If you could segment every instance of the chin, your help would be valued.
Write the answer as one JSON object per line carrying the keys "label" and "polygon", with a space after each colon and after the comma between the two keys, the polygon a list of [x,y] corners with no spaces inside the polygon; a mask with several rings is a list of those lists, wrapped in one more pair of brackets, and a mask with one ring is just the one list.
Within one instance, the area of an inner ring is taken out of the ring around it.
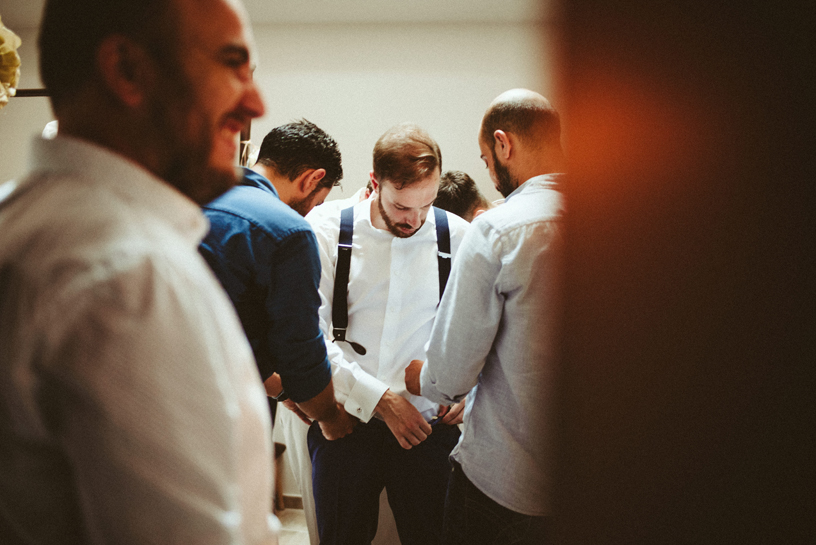
{"label": "chin", "polygon": [[202,172],[197,180],[190,180],[187,186],[187,191],[182,191],[189,197],[199,205],[207,204],[232,188],[238,183],[237,173],[231,167],[228,171],[212,169]]}

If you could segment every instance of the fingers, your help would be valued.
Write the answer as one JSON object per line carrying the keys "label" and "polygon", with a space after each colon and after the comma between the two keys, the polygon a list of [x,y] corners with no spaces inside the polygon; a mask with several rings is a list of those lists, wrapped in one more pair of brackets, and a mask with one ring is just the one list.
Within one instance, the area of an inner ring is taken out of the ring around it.
{"label": "fingers", "polygon": [[432,430],[430,424],[426,422],[418,410],[405,399],[387,389],[377,406],[377,410],[384,420],[402,448],[409,449],[425,440]]}
{"label": "fingers", "polygon": [[307,425],[312,425],[312,420],[299,408],[295,402],[289,399],[281,402],[286,408],[290,410],[303,422]]}
{"label": "fingers", "polygon": [[462,401],[451,406],[440,423],[450,425],[455,425],[463,422],[463,415],[466,402]]}
{"label": "fingers", "polygon": [[418,445],[428,437],[432,431],[432,427],[417,413],[417,418],[405,424],[399,435],[395,435],[402,448],[409,449]]}
{"label": "fingers", "polygon": [[395,435],[401,447],[407,450],[418,445],[427,438],[431,430],[430,426],[425,423],[427,427],[427,431],[421,428],[418,428],[414,430],[408,430],[407,427],[405,432],[399,435]]}

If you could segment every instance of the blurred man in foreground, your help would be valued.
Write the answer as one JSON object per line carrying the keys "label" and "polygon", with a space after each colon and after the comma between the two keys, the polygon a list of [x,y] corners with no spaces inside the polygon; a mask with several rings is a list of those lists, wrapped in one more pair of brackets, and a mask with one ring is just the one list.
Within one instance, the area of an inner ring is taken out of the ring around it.
{"label": "blurred man in foreground", "polygon": [[47,0],[40,35],[40,68],[60,130],[56,139],[35,141],[31,173],[0,188],[0,464],[0,532],[5,542],[146,544],[187,543],[275,543],[276,520],[271,513],[271,428],[264,390],[234,309],[196,249],[208,227],[199,207],[235,185],[234,160],[240,128],[265,110],[252,76],[251,39],[245,13],[238,0]]}

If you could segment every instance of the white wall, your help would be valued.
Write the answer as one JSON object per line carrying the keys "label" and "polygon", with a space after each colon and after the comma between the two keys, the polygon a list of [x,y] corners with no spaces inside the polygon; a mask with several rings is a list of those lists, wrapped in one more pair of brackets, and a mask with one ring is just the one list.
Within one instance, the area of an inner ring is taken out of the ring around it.
{"label": "white wall", "polygon": [[260,60],[255,76],[267,101],[267,114],[252,124],[252,142],[258,145],[271,128],[301,117],[307,118],[325,130],[337,140],[343,155],[344,175],[342,192],[334,190],[329,199],[346,197],[365,184],[370,170],[373,145],[384,131],[398,122],[412,121],[427,129],[440,145],[443,157],[443,169],[462,169],[471,175],[488,198],[499,198],[479,157],[477,134],[481,118],[490,101],[502,91],[515,87],[528,87],[551,95],[552,54],[542,37],[542,27],[531,24],[372,24],[350,25],[266,25],[254,27]]}
{"label": "white wall", "polygon": [[[489,102],[502,91],[514,87],[528,87],[552,96],[552,52],[545,39],[548,26],[518,23],[486,24],[482,23],[392,24],[365,24],[319,24],[257,25],[254,30],[260,58],[256,76],[267,102],[267,115],[253,123],[252,142],[259,145],[264,135],[275,126],[306,116],[336,138],[342,152],[345,175],[342,190],[334,190],[329,199],[346,197],[365,184],[371,165],[371,152],[378,137],[391,125],[410,120],[426,128],[442,147],[443,168],[468,171],[488,198],[499,198],[479,158],[476,140],[480,119]],[[30,138],[40,133],[52,115],[46,98],[14,98],[0,113],[0,181],[25,172]],[[21,88],[39,88],[35,29],[14,29],[23,38]]]}
{"label": "white wall", "polygon": [[[25,173],[29,152],[29,144],[32,137],[41,134],[45,124],[53,119],[48,99],[43,97],[13,97],[0,112],[0,183]],[[38,34],[36,29],[21,29],[13,28],[14,32],[21,38],[22,44],[18,52],[22,60],[20,88],[41,88],[38,70],[36,39]]]}

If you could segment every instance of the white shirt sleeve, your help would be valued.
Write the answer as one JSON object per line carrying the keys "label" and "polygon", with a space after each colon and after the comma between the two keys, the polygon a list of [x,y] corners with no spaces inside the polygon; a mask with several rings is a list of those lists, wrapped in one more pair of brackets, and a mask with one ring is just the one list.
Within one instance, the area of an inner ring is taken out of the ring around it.
{"label": "white shirt sleeve", "polygon": [[320,295],[321,303],[319,311],[320,327],[326,341],[327,353],[332,367],[335,396],[338,402],[344,405],[347,412],[367,423],[373,416],[376,406],[388,387],[385,383],[363,370],[357,362],[347,359],[342,349],[333,340],[332,327],[332,310],[339,229],[339,222],[334,217],[322,219],[325,221],[337,223],[337,229],[330,234],[325,222],[314,228],[317,240],[321,265]]}

